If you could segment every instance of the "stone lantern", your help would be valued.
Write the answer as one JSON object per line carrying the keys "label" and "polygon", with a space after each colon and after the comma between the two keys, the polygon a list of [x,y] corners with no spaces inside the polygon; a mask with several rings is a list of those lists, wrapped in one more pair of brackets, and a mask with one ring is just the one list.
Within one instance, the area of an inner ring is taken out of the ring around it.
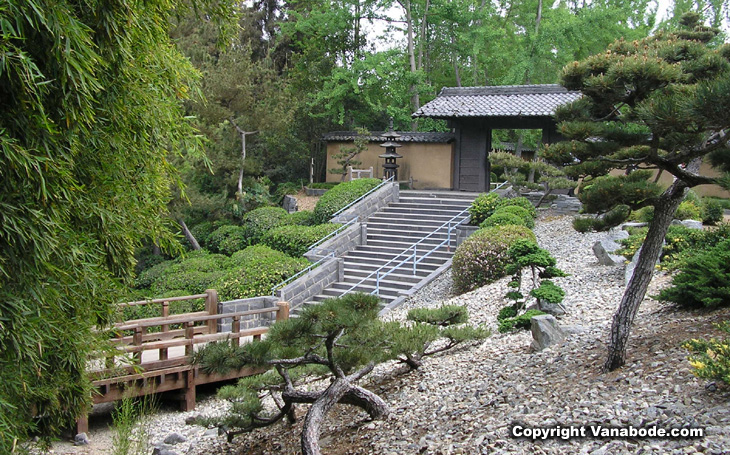
{"label": "stone lantern", "polygon": [[392,176],[394,181],[398,182],[398,169],[399,165],[395,162],[399,158],[403,158],[395,150],[403,145],[396,142],[401,136],[393,130],[393,124],[391,119],[389,131],[383,134],[386,141],[379,146],[385,148],[385,153],[378,156],[385,159],[383,166],[384,170],[384,179],[388,179]]}

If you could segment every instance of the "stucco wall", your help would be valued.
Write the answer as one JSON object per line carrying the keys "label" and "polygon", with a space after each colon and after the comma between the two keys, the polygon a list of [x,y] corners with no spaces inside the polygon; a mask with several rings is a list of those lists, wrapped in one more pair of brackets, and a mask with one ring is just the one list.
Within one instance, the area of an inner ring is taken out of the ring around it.
{"label": "stucco wall", "polygon": [[[414,180],[413,189],[452,189],[452,178],[453,148],[452,144],[436,143],[402,143],[402,147],[398,148],[397,152],[404,157],[397,160],[399,165],[398,180],[406,183],[412,176]],[[374,178],[383,178],[383,159],[377,156],[384,153],[385,149],[381,147],[376,143],[370,143],[367,149],[355,158],[363,163],[354,167],[360,169],[366,169],[372,166],[374,170]],[[339,182],[342,176],[329,173],[330,169],[340,167],[332,156],[340,151],[340,147],[352,147],[352,143],[342,142],[329,142],[327,146],[327,182]]]}

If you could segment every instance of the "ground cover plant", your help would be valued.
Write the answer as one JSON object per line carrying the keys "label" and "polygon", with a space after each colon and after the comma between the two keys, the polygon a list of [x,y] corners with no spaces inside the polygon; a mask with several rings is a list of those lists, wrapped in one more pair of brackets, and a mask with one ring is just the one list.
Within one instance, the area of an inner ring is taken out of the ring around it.
{"label": "ground cover plant", "polygon": [[315,221],[320,224],[329,222],[333,215],[348,204],[366,193],[381,183],[380,179],[369,179],[359,179],[348,182],[341,183],[328,191],[320,198],[315,207],[314,212]]}

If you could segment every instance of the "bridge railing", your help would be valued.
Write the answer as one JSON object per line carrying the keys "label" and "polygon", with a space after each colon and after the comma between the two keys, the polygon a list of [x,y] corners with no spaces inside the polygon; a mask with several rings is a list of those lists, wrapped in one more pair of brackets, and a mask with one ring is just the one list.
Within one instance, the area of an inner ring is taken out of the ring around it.
{"label": "bridge railing", "polygon": [[[122,321],[111,326],[111,338],[112,350],[105,352],[103,360],[93,365],[90,371],[92,378],[108,377],[172,367],[187,364],[197,345],[214,341],[229,340],[237,346],[242,338],[250,337],[254,340],[259,340],[268,330],[267,326],[242,329],[241,320],[251,316],[273,314],[277,321],[289,318],[289,305],[285,302],[263,308],[245,311],[218,314],[217,291],[209,290],[204,294],[122,303],[120,307],[145,305],[160,306],[160,316]],[[206,310],[177,314],[170,314],[169,303],[206,298]],[[218,332],[218,322],[222,319],[232,319],[231,332]]]}

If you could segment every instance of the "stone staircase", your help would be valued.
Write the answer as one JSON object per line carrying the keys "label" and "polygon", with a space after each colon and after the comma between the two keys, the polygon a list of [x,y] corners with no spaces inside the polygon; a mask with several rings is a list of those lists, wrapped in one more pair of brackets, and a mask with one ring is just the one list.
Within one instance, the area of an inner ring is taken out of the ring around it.
{"label": "stone staircase", "polygon": [[[471,203],[478,194],[472,193],[425,191],[401,191],[399,201],[391,204],[369,217],[366,222],[367,242],[342,256],[344,263],[344,279],[331,285],[292,312],[296,314],[303,308],[328,298],[340,296],[348,292],[359,292],[372,293],[377,287],[377,270],[387,275],[379,280],[379,295],[385,306],[404,296],[412,289],[430,278],[451,259],[456,245],[456,231],[452,230],[450,244],[431,250],[448,238],[448,221],[453,225],[469,216],[468,212],[462,213]],[[395,269],[392,269],[413,253],[413,245],[420,241],[416,248],[416,259],[427,257],[418,263],[414,275],[413,258]]]}

